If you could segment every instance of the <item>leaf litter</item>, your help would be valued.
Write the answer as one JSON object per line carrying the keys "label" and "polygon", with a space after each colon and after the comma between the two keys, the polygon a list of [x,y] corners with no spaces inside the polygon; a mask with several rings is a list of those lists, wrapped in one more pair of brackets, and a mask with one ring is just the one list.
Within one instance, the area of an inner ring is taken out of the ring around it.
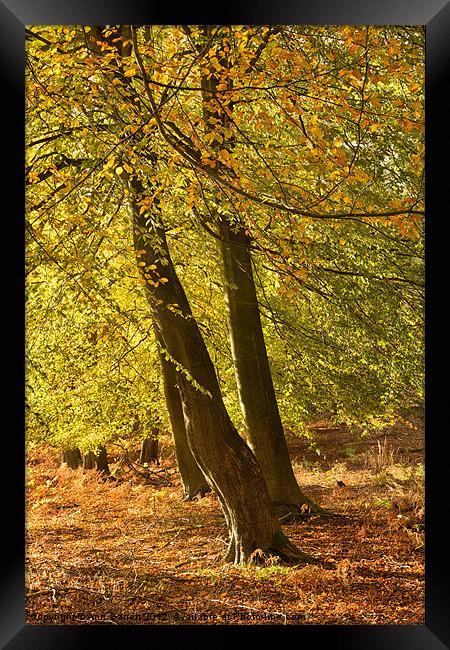
{"label": "leaf litter", "polygon": [[[333,512],[333,516],[305,516],[283,526],[291,541],[318,560],[316,564],[287,564],[273,558],[258,566],[239,567],[223,562],[228,534],[217,499],[213,493],[191,502],[182,501],[182,487],[176,474],[171,474],[171,484],[157,484],[133,473],[121,475],[114,481],[105,481],[93,470],[59,468],[58,452],[48,447],[27,452],[26,572],[26,616],[28,624],[304,624],[325,625],[384,624],[407,625],[424,623],[424,558],[423,431],[420,424],[402,421],[389,427],[384,439],[377,430],[366,436],[356,453],[346,453],[348,429],[331,425],[319,427],[327,453],[319,457],[309,450],[306,440],[287,436],[294,468],[299,483],[308,495]],[[174,460],[169,457],[161,462],[169,466]]]}

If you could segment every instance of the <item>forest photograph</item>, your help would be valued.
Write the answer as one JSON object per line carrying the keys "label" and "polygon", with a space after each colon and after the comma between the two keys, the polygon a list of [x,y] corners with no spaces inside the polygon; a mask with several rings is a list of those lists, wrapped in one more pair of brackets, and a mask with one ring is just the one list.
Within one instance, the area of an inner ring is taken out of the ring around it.
{"label": "forest photograph", "polygon": [[424,279],[424,142],[425,29],[419,25],[32,25],[25,27],[25,211],[26,623],[35,625],[423,625],[425,613]]}

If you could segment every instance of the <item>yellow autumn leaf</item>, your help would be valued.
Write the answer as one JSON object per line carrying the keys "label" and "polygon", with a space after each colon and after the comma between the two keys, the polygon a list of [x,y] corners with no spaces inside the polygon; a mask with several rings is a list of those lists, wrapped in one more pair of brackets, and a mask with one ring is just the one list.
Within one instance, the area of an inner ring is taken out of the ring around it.
{"label": "yellow autumn leaf", "polygon": [[302,280],[306,280],[308,276],[308,272],[306,268],[305,267],[301,267],[303,268],[297,269],[294,272],[295,277],[298,279]]}
{"label": "yellow autumn leaf", "polygon": [[127,69],[124,73],[124,76],[127,77],[132,77],[136,75],[139,71],[138,68],[135,67]]}
{"label": "yellow autumn leaf", "polygon": [[39,180],[39,175],[37,172],[33,171],[32,171],[28,173],[28,178],[30,182],[31,183],[35,182]]}

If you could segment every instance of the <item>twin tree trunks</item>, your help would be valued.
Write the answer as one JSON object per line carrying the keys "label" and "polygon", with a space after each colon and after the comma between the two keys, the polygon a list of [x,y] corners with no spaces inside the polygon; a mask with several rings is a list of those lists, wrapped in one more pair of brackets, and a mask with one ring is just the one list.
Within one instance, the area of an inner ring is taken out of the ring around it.
{"label": "twin tree trunks", "polygon": [[[135,176],[128,180],[130,192],[135,250],[141,271],[161,350],[161,364],[164,386],[180,470],[187,498],[212,488],[217,495],[225,517],[229,533],[228,560],[237,563],[247,562],[257,550],[309,561],[313,560],[291,544],[281,530],[279,515],[297,511],[305,504],[313,506],[300,491],[294,477],[279,416],[263,337],[251,267],[249,241],[238,241],[246,233],[240,225],[234,232],[227,221],[221,221],[219,238],[222,242],[223,267],[230,329],[234,329],[231,340],[241,403],[252,450],[237,432],[225,408],[213,364],[170,257],[160,212],[155,202],[149,212],[140,213],[140,202],[152,188],[146,187]],[[208,104],[216,92],[218,76],[211,67],[212,76],[202,78],[205,123],[226,124],[228,118],[220,107]],[[136,34],[132,30],[134,53],[138,57]],[[236,279],[242,283],[241,294],[233,289]],[[249,303],[242,319],[244,293]],[[168,283],[155,282],[159,277],[167,278]],[[209,27],[205,27],[205,38],[210,39]],[[247,257],[245,263],[238,255],[243,252]],[[262,414],[262,395],[266,403]],[[153,274],[154,284],[148,281]],[[117,47],[119,57],[123,52]]]}
{"label": "twin tree trunks", "polygon": [[[145,196],[145,189],[141,181],[134,178],[130,182],[134,242],[138,263],[145,283],[146,293],[163,352],[174,367],[182,408],[188,446],[208,483],[217,495],[224,514],[229,533],[228,560],[237,563],[248,562],[256,550],[306,560],[312,560],[291,543],[282,532],[261,467],[252,451],[236,430],[225,408],[213,364],[171,259],[159,210],[155,205],[149,212],[140,213],[140,203]],[[159,277],[167,278],[167,282],[155,282]],[[156,278],[154,283],[149,282],[150,277]]]}
{"label": "twin tree trunks", "polygon": [[61,462],[66,464],[71,469],[76,469],[81,466],[85,469],[95,469],[106,476],[110,476],[110,471],[107,456],[107,452],[105,447],[101,447],[96,455],[92,450],[82,455],[78,448],[63,448],[61,455]]}
{"label": "twin tree trunks", "polygon": [[83,466],[84,469],[95,469],[103,474],[103,475],[108,476],[110,475],[110,471],[108,463],[106,447],[101,447],[97,454],[92,451],[88,452],[84,455]]}

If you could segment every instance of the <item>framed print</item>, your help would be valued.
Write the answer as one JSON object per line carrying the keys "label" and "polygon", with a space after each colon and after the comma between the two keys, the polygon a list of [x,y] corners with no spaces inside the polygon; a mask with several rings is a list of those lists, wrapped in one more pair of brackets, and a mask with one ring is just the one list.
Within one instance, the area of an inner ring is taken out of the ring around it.
{"label": "framed print", "polygon": [[98,636],[100,642],[115,642],[117,630],[137,642],[169,641],[218,643],[271,641],[331,643],[339,648],[450,648],[445,540],[445,375],[449,324],[446,310],[447,206],[440,206],[446,184],[450,10],[445,0],[406,2],[237,3],[216,8],[150,6],[144,3],[1,0],[0,11],[4,120],[4,177],[5,251],[5,348],[15,350],[6,367],[4,490],[6,504],[2,588],[2,648],[73,648]]}

